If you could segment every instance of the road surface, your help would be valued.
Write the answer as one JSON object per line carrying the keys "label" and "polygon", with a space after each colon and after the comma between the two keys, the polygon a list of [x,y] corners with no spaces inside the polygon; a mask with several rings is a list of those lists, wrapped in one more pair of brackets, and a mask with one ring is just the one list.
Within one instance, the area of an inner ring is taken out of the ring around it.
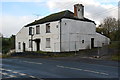
{"label": "road surface", "polygon": [[54,60],[39,58],[8,58],[9,59],[5,58],[7,59],[2,59],[2,67],[0,68],[3,80],[5,78],[35,78],[39,79],[50,78],[118,78],[118,68],[117,66],[113,66],[103,65],[87,63],[83,62],[69,61],[58,60]]}

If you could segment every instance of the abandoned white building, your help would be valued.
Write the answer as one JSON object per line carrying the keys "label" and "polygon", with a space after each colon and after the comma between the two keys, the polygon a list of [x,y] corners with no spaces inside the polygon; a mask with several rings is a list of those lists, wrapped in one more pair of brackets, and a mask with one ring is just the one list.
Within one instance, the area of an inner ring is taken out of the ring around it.
{"label": "abandoned white building", "polygon": [[40,51],[57,52],[63,52],[74,51],[78,51],[84,49],[90,49],[94,47],[101,47],[104,45],[105,45],[109,44],[110,40],[110,39],[96,32],[96,26],[95,22],[84,17],[84,6],[81,4],[75,4],[74,7],[74,13],[68,10],[63,11],[61,12],[55,13],[38,20],[36,20],[33,22],[29,24],[28,24],[21,29],[16,35],[16,52],[31,51],[37,51],[42,50]]}

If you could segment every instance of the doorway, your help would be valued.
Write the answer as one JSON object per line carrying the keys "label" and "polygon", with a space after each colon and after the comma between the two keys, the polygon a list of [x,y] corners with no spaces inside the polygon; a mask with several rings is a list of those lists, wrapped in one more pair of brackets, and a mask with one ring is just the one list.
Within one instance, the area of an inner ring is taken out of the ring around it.
{"label": "doorway", "polygon": [[91,48],[94,48],[94,38],[91,38]]}
{"label": "doorway", "polygon": [[40,39],[35,39],[36,45],[36,51],[40,51]]}
{"label": "doorway", "polygon": [[36,42],[36,47],[38,52],[40,49],[40,42]]}
{"label": "doorway", "polygon": [[23,41],[23,52],[25,52],[25,43]]}

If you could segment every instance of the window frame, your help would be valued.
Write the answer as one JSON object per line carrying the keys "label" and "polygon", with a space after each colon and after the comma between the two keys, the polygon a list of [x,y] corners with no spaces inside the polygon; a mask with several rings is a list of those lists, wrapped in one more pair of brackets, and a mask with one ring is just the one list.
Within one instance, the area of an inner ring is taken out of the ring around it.
{"label": "window frame", "polygon": [[51,48],[51,39],[50,38],[46,38],[46,48]]}
{"label": "window frame", "polygon": [[36,34],[40,34],[40,25],[37,25],[36,28]]}
{"label": "window frame", "polygon": [[32,27],[29,27],[29,35],[32,35]]}
{"label": "window frame", "polygon": [[47,23],[46,26],[46,33],[51,33],[50,28],[50,23]]}
{"label": "window frame", "polygon": [[18,42],[18,48],[20,51],[21,47],[21,42]]}

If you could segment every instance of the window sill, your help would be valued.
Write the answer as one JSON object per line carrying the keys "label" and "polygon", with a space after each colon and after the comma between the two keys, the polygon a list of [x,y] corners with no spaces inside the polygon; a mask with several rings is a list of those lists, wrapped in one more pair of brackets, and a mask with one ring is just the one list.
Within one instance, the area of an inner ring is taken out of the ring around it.
{"label": "window sill", "polygon": [[48,33],[52,33],[50,32],[45,32]]}
{"label": "window sill", "polygon": [[52,48],[50,47],[45,47],[48,48]]}
{"label": "window sill", "polygon": [[39,35],[40,33],[39,34],[35,34],[35,35]]}

